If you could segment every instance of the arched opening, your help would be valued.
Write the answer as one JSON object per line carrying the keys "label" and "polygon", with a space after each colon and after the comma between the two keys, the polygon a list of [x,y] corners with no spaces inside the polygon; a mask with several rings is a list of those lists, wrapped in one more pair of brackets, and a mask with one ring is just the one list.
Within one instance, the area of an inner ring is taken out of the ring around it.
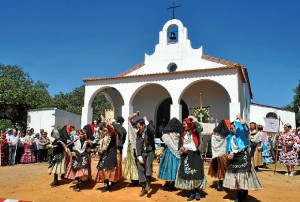
{"label": "arched opening", "polygon": [[274,112],[270,112],[266,114],[266,118],[278,119],[278,117],[276,113]]}
{"label": "arched opening", "polygon": [[178,41],[178,26],[176,25],[172,25],[168,28],[167,35],[168,33],[167,39],[168,37],[168,43],[177,43]]}
{"label": "arched opening", "polygon": [[[172,100],[169,96],[169,98],[167,98],[160,103],[156,114],[156,131],[157,137],[161,137],[162,134],[161,133],[162,128],[168,123],[171,117],[170,116],[170,105],[172,104]],[[185,101],[181,99],[180,104],[181,106],[182,104],[182,117],[184,118],[188,117],[189,113],[188,107]]]}

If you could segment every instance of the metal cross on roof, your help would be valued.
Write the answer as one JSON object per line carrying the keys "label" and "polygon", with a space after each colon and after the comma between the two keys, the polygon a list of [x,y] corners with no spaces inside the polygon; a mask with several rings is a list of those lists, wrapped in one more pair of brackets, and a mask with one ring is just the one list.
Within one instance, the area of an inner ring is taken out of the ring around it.
{"label": "metal cross on roof", "polygon": [[173,9],[173,19],[175,19],[175,9],[179,7],[182,7],[180,6],[175,4],[175,2],[172,3],[174,4],[170,7],[166,9]]}

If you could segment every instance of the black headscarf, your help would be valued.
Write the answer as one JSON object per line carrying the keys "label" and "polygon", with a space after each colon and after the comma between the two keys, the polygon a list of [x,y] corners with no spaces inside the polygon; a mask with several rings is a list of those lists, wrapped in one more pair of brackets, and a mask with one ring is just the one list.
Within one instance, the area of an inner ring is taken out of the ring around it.
{"label": "black headscarf", "polygon": [[218,133],[226,137],[229,133],[230,132],[226,124],[225,120],[221,120],[223,121],[220,121],[218,125],[213,131]]}
{"label": "black headscarf", "polygon": [[177,118],[172,118],[164,128],[163,131],[163,133],[168,133],[173,132],[177,133],[182,134],[184,129],[183,128],[182,124],[180,122]]}

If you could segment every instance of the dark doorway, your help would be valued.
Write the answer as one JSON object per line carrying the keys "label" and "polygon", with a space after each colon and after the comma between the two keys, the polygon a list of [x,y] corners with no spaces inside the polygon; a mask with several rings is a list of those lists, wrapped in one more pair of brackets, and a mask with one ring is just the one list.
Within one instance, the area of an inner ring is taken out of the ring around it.
{"label": "dark doorway", "polygon": [[[162,134],[161,133],[164,126],[169,122],[170,118],[170,105],[172,104],[172,100],[170,97],[161,102],[161,103],[158,108],[156,116],[156,134],[157,138],[160,138]],[[180,103],[182,106],[182,118],[184,118],[188,117],[189,113],[188,107],[185,101],[181,99]]]}

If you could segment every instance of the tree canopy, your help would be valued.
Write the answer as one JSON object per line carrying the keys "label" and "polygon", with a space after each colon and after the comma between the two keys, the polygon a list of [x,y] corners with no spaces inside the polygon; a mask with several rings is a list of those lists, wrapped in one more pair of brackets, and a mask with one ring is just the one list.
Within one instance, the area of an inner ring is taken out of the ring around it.
{"label": "tree canopy", "polygon": [[[83,105],[84,105],[84,95],[85,91],[84,90],[84,86],[81,86],[76,88],[70,93],[65,94],[61,92],[57,95],[55,95],[54,100],[54,104],[56,108],[79,114],[81,114]],[[93,110],[93,120],[99,120],[101,114],[104,115],[105,111],[105,109],[107,109],[111,108],[111,104],[103,93],[98,93],[95,97],[92,104]]]}
{"label": "tree canopy", "polygon": [[52,106],[52,99],[48,91],[48,85],[40,81],[34,82],[27,73],[25,73],[22,69],[15,65],[6,65],[0,64],[0,121],[0,127],[5,128],[7,124],[16,128],[25,129],[27,125],[27,110],[31,109],[44,108]]}
{"label": "tree canopy", "polygon": [[299,127],[300,125],[300,112],[299,107],[300,109],[300,79],[298,82],[298,86],[294,89],[293,90],[294,94],[295,93],[293,97],[293,101],[289,104],[282,108],[295,112],[296,120],[296,127]]}

